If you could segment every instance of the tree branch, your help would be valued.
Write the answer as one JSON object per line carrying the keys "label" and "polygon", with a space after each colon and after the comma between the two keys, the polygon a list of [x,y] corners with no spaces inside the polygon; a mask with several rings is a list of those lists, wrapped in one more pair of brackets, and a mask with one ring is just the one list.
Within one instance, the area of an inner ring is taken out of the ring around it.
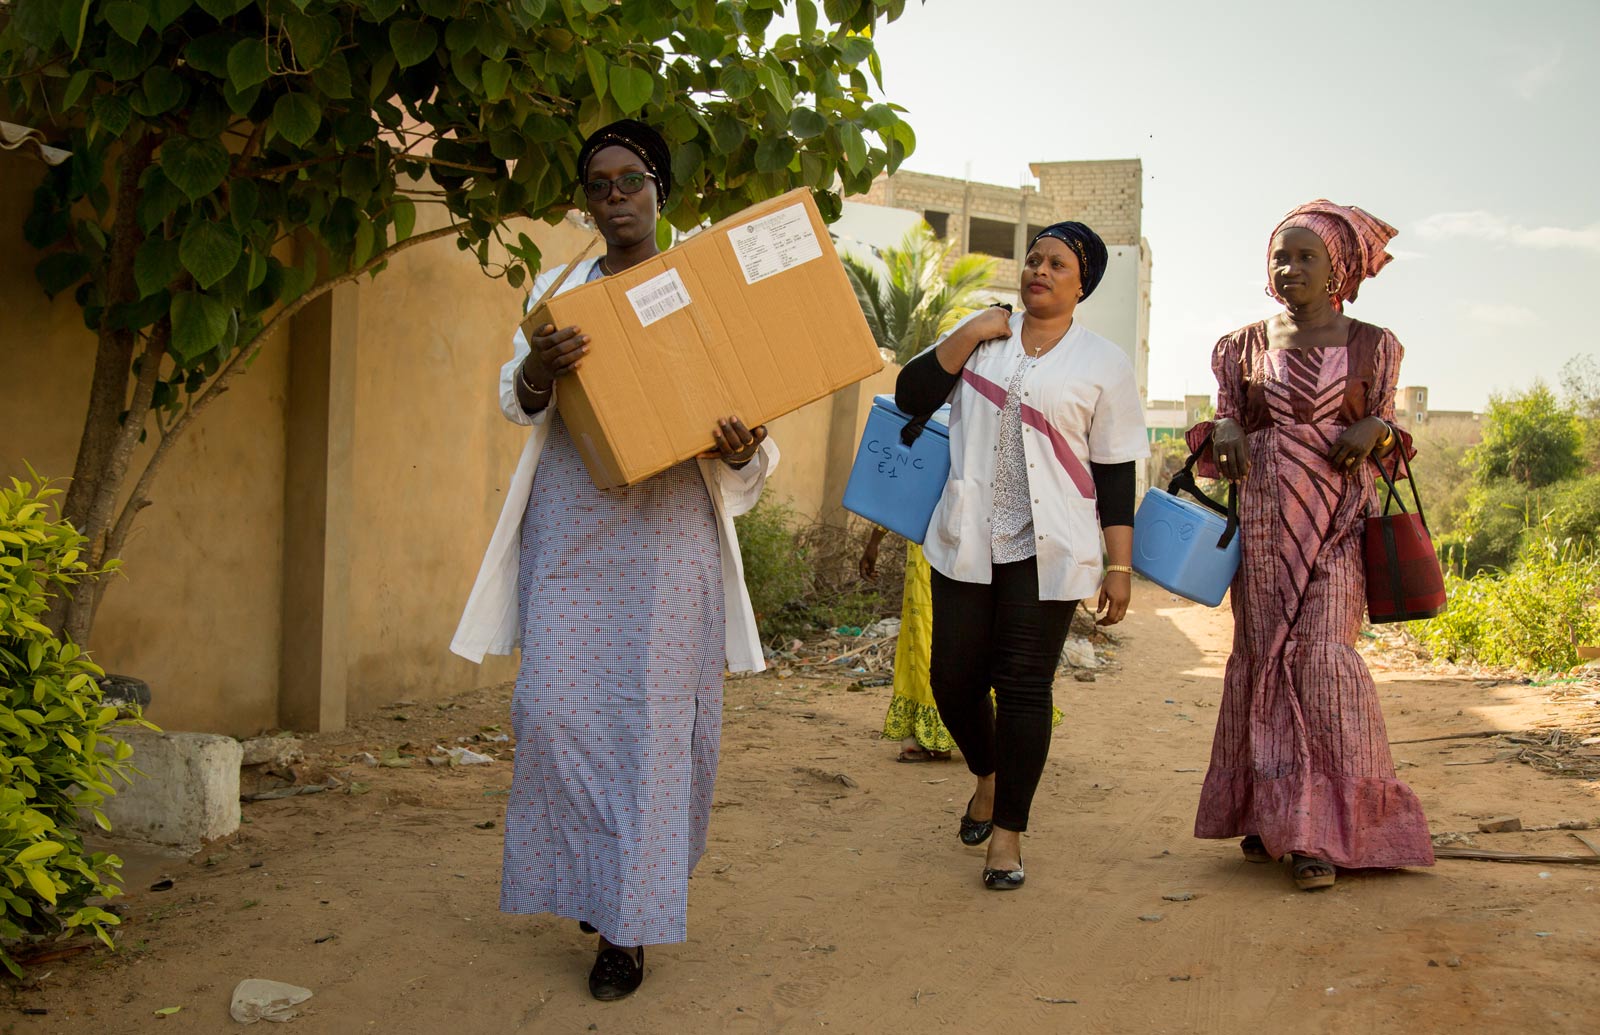
{"label": "tree branch", "polygon": [[458,223],[414,235],[386,249],[359,269],[344,273],[315,285],[304,294],[278,311],[262,328],[247,345],[234,352],[213,378],[165,433],[139,477],[108,541],[121,545],[131,530],[134,517],[149,503],[149,489],[172,447],[189,425],[207,406],[228,389],[230,381],[251,362],[281,323],[289,320],[313,301],[340,285],[353,281],[391,260],[398,253],[416,246],[461,231]]}

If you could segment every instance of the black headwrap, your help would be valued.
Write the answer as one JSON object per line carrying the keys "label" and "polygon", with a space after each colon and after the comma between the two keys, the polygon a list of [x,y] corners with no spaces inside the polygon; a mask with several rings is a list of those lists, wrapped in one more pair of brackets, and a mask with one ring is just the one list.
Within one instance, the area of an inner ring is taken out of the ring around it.
{"label": "black headwrap", "polygon": [[1099,284],[1104,274],[1108,261],[1108,252],[1105,244],[1096,232],[1081,222],[1065,221],[1050,225],[1038,233],[1030,244],[1030,250],[1041,238],[1050,237],[1059,240],[1072,249],[1079,261],[1083,299],[1087,299]]}
{"label": "black headwrap", "polygon": [[580,180],[587,180],[589,163],[597,151],[610,146],[621,146],[635,153],[655,179],[659,206],[664,205],[670,193],[671,154],[666,142],[655,129],[637,120],[621,119],[601,128],[587,138],[579,151],[578,162]]}

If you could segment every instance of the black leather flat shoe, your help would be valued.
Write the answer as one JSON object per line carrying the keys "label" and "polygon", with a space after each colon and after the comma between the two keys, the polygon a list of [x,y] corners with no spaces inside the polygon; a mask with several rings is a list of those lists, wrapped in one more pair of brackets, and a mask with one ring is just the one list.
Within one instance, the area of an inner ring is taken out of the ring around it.
{"label": "black leather flat shoe", "polygon": [[1020,859],[1016,869],[993,869],[985,868],[982,875],[983,883],[987,889],[997,891],[1014,890],[1021,887],[1025,880],[1025,874]]}
{"label": "black leather flat shoe", "polygon": [[970,810],[973,799],[970,799],[967,807],[960,821],[959,838],[963,844],[970,846],[978,846],[988,839],[992,832],[993,826],[992,820],[979,821],[970,818]]}
{"label": "black leather flat shoe", "polygon": [[578,922],[581,933],[587,934],[598,934],[598,929],[586,921],[580,920]]}
{"label": "black leather flat shoe", "polygon": [[588,978],[589,989],[594,999],[602,1001],[615,1001],[629,996],[641,986],[644,974],[644,948],[640,946],[630,951],[613,946],[608,946],[599,952]]}

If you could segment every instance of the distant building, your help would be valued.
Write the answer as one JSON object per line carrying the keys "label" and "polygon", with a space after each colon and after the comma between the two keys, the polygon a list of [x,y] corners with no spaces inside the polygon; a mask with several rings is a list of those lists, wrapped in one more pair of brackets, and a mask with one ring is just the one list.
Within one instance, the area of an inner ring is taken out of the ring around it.
{"label": "distant building", "polygon": [[1181,400],[1151,400],[1146,404],[1145,414],[1148,436],[1152,443],[1163,440],[1182,438],[1187,430],[1204,419],[1208,419],[1214,411],[1210,395],[1192,393]]}
{"label": "distant building", "polygon": [[1445,420],[1478,422],[1482,415],[1473,411],[1445,410],[1433,410],[1428,406],[1429,391],[1426,386],[1409,386],[1396,389],[1395,402],[1396,420],[1407,428]]}
{"label": "distant building", "polygon": [[[1001,260],[991,287],[996,298],[1016,304],[1021,260],[1033,235],[1052,222],[1073,218],[1092,226],[1105,240],[1109,253],[1108,269],[1094,296],[1077,310],[1084,325],[1124,348],[1134,363],[1141,400],[1146,399],[1148,374],[1151,250],[1142,233],[1142,163],[1136,159],[1100,161],[1035,162],[1029,166],[1038,186],[1008,187],[908,171],[878,177],[869,193],[845,204],[845,220],[852,220],[852,209],[867,205],[905,210],[922,216],[937,236],[954,244],[954,256],[980,252]],[[867,246],[881,248],[898,244],[900,239],[865,241],[866,220],[850,222],[848,235]]]}

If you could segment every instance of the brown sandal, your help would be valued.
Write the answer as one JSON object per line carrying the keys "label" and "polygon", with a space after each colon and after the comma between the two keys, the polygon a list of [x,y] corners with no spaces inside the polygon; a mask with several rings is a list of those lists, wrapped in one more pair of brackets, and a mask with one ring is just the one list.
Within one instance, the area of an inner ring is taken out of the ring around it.
{"label": "brown sandal", "polygon": [[1252,834],[1244,837],[1240,844],[1241,851],[1247,861],[1254,863],[1269,863],[1274,861],[1272,856],[1268,853],[1261,838],[1257,835]]}
{"label": "brown sandal", "polygon": [[1334,886],[1336,882],[1336,868],[1329,862],[1312,856],[1296,854],[1292,858],[1292,872],[1294,882],[1297,888],[1303,891],[1317,890]]}

